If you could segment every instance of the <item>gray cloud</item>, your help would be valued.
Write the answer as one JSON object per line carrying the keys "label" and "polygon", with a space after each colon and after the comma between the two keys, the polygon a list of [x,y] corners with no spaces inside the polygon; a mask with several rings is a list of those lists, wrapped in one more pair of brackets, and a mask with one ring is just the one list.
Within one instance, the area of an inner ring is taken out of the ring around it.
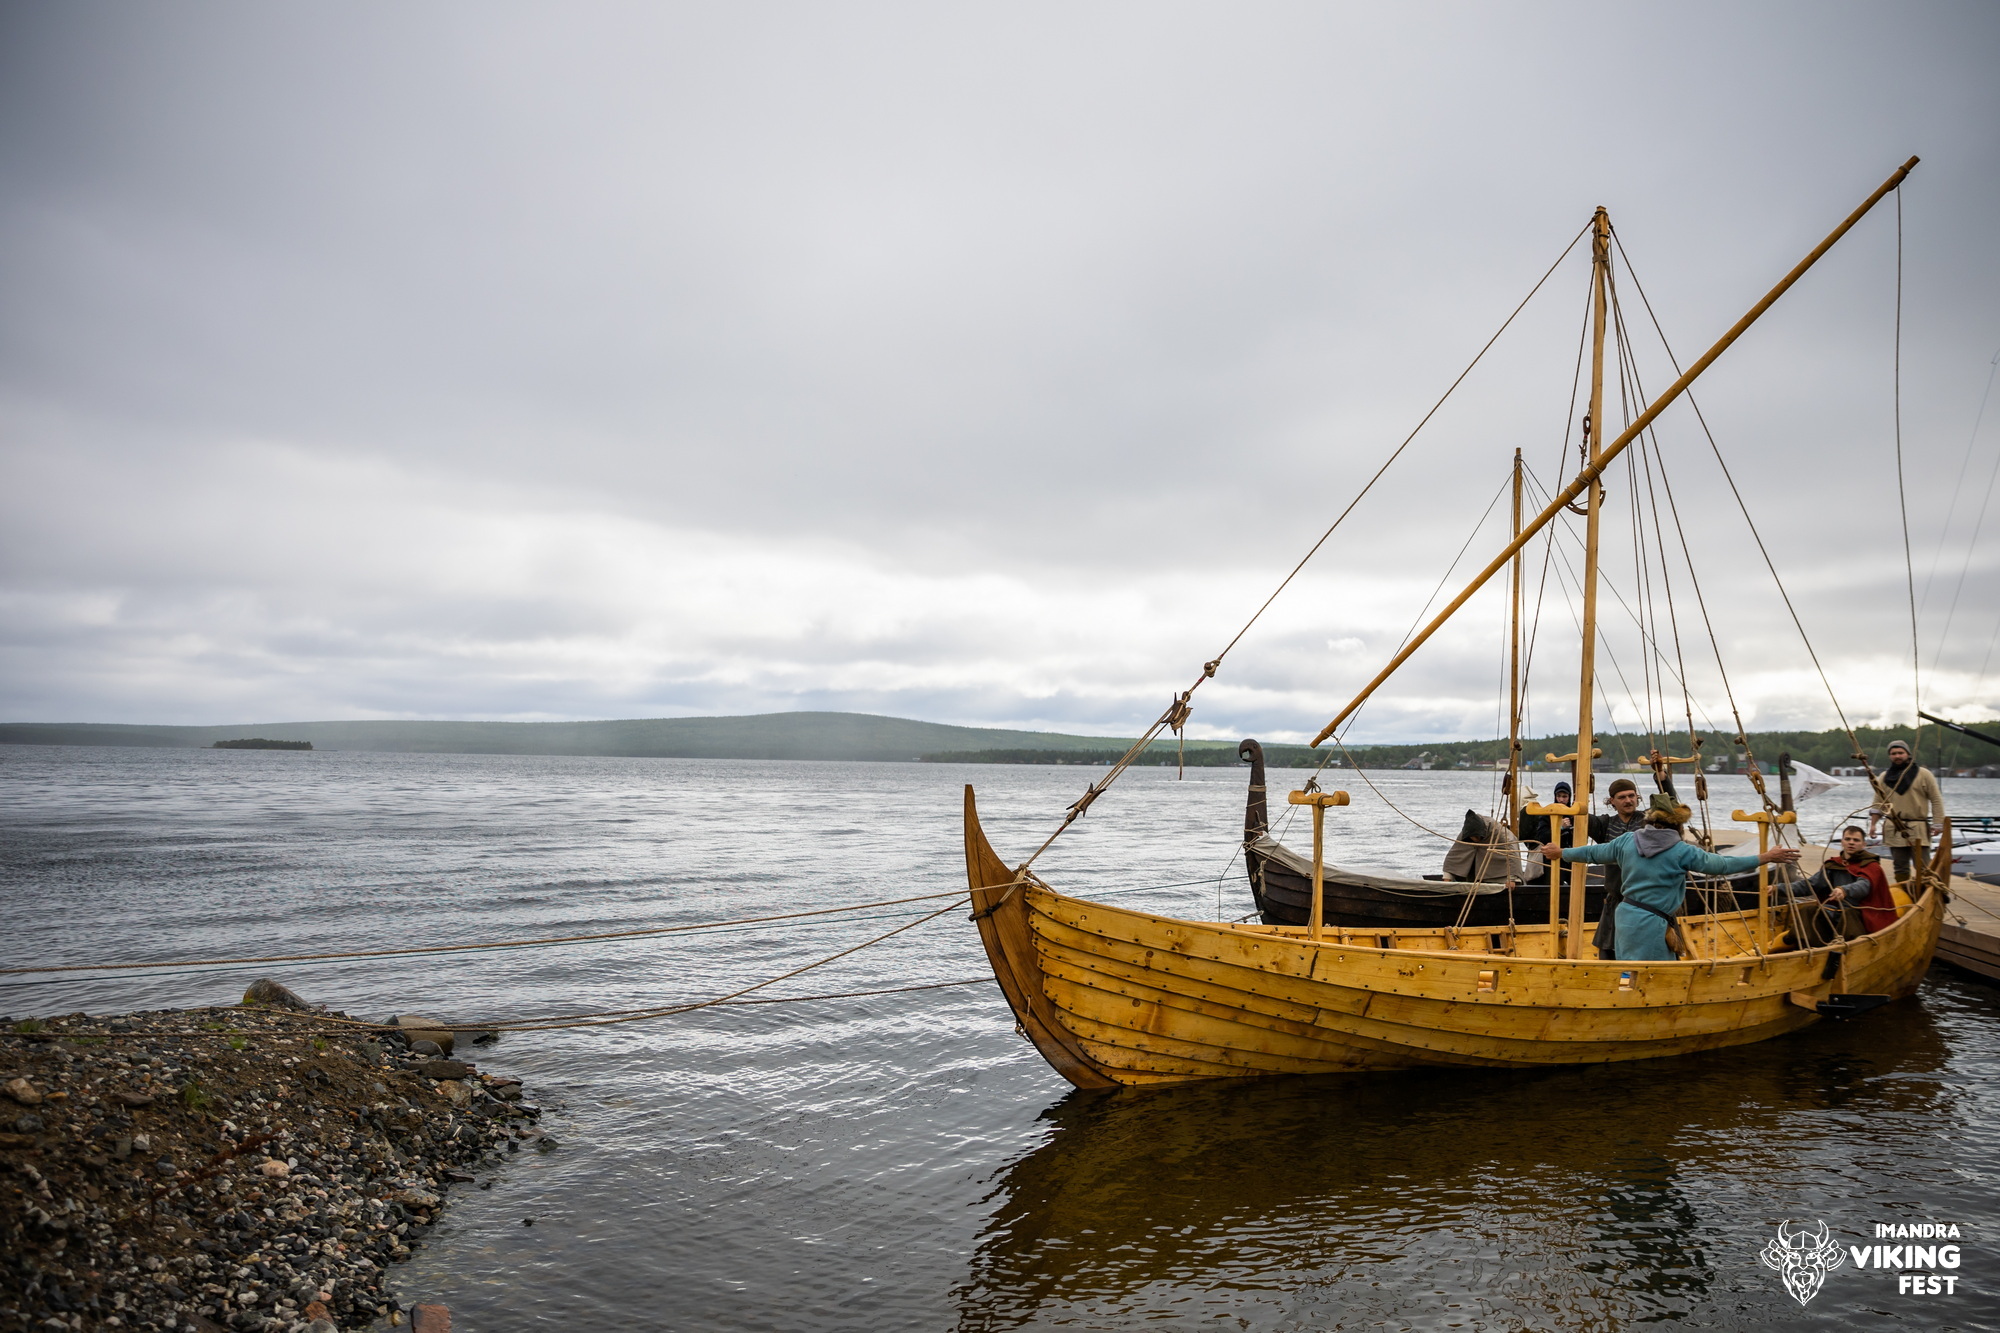
{"label": "gray cloud", "polygon": [[[0,499],[0,711],[11,718],[202,721],[252,716],[591,716],[829,707],[1117,733],[1148,720],[1237,627],[1601,201],[1609,206],[1678,352],[1690,358],[1909,152],[1925,156],[1906,198],[1904,424],[1920,580],[1940,550],[1923,655],[1935,652],[1978,498],[1963,496],[1938,542],[2000,325],[1995,232],[1998,21],[1987,6],[1366,7],[654,7],[188,5],[126,9],[14,4],[0,15],[0,420],[8,485]],[[1856,715],[1909,709],[1889,384],[1895,218],[1880,209],[1702,383],[1702,404]],[[1583,276],[1575,258],[1202,698],[1201,726],[1279,735],[1313,731],[1396,643],[1522,447],[1545,480],[1557,480]],[[1831,721],[1690,413],[1677,409],[1661,431],[1737,690],[1757,718]],[[1483,602],[1364,715],[1369,735],[1468,734],[1492,728],[1498,606]],[[1980,705],[1997,588],[1990,535],[1974,554],[1931,697],[1944,707]],[[1537,704],[1556,730],[1571,660],[1554,603]],[[1672,376],[1647,334],[1637,339],[1649,388]],[[1973,454],[1970,491],[2000,448],[1990,432]],[[1697,686],[1722,710],[1712,663]]]}

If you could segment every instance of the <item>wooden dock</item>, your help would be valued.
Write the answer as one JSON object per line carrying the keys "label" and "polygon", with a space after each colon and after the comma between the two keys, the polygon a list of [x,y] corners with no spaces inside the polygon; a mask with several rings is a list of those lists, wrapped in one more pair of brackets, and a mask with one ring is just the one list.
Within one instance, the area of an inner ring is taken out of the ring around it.
{"label": "wooden dock", "polygon": [[1936,953],[1937,959],[1991,980],[2000,981],[2000,888],[1957,875],[1951,882],[1951,900],[1946,909]]}

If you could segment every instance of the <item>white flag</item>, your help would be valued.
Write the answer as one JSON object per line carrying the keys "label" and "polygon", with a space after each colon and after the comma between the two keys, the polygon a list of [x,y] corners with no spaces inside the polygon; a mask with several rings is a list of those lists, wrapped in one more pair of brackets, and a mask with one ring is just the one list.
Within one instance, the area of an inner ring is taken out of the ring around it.
{"label": "white flag", "polygon": [[1810,765],[1794,760],[1790,765],[1793,771],[1792,784],[1794,801],[1805,801],[1846,784],[1842,781]]}

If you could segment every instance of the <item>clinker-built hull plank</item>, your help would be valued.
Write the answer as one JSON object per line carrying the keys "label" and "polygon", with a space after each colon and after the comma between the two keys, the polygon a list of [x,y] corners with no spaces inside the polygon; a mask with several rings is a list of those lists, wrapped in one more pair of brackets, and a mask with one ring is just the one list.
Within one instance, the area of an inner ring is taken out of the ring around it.
{"label": "clinker-built hull plank", "polygon": [[[1766,1040],[1817,1021],[1816,1002],[1838,992],[1901,996],[1914,988],[1929,963],[1941,919],[1939,895],[1930,891],[1892,927],[1833,949],[1659,963],[1626,963],[1368,947],[1286,931],[1176,919],[1064,896],[1030,875],[1009,871],[986,842],[967,790],[967,867],[983,941],[1023,1030],[1064,1076],[1087,1088],[1207,1079],[1437,1067],[1525,1068],[1657,1058]],[[1742,913],[1687,921],[1689,940],[1747,935]]]}
{"label": "clinker-built hull plank", "polygon": [[[1355,1061],[1523,1066],[1643,1058],[1756,1039],[1815,1021],[1782,992],[1751,999],[1740,994],[1694,1007],[1626,993],[1615,996],[1620,1010],[1592,1012],[1392,995],[1322,982],[1300,982],[1334,1001],[1316,1009],[1269,994],[1251,994],[1207,975],[1184,959],[1172,970],[1147,970],[1059,946],[1042,953],[1049,994],[1069,1026],[1099,1043],[1111,1040],[1093,1025],[1122,1029],[1153,1052],[1168,1038],[1187,1045],[1175,1049],[1218,1063],[1233,1063],[1232,1048],[1271,1072],[1295,1072],[1289,1062]],[[1630,1036],[1637,1007],[1645,1034]]]}
{"label": "clinker-built hull plank", "polygon": [[1275,1073],[1278,1066],[1300,1061],[1316,1065],[1331,1060],[1349,1064],[1365,1055],[1400,1062],[1403,1043],[1371,1036],[1364,1021],[1349,1022],[1304,1020],[1272,1014],[1268,1006],[1232,1003],[1225,988],[1189,984],[1167,989],[1118,979],[1060,961],[1045,969],[1050,994],[1072,1027],[1099,1026],[1092,1039],[1111,1042],[1114,1030],[1145,1049],[1158,1050],[1160,1041],[1175,1041],[1184,1055],[1227,1067],[1250,1063]]}
{"label": "clinker-built hull plank", "polygon": [[[1544,1040],[1595,1040],[1604,1035],[1589,1026],[1635,1011],[1653,1015],[1648,1027],[1668,1016],[1686,1034],[1752,1020],[1744,1006],[1758,1001],[1770,1007],[1760,1018],[1777,1018],[1789,1004],[1790,993],[1820,987],[1820,960],[1800,954],[1706,964],[1628,964],[1409,953],[1289,941],[1268,945],[1270,937],[1085,903],[1038,888],[1028,893],[1034,931],[1046,965],[1050,955],[1138,982],[1298,1020],[1311,1013],[1341,1014],[1438,1031]],[[1493,976],[1494,990],[1479,991],[1480,973]],[[1633,973],[1633,989],[1619,989],[1622,972]]]}
{"label": "clinker-built hull plank", "polygon": [[1118,1070],[1178,1071],[1186,1078],[1334,1072],[1438,1066],[1521,1068],[1618,1061],[1680,1054],[1766,1039],[1814,1022],[1813,1015],[1795,1007],[1775,1010],[1775,1017],[1761,1023],[1743,1021],[1699,1033],[1668,1031],[1641,1045],[1628,1041],[1543,1041],[1470,1038],[1433,1033],[1419,1027],[1349,1019],[1304,1032],[1289,1024],[1243,1013],[1230,1017],[1167,992],[1133,1007],[1130,998],[1077,985],[1052,973],[1049,992],[1098,1064]]}

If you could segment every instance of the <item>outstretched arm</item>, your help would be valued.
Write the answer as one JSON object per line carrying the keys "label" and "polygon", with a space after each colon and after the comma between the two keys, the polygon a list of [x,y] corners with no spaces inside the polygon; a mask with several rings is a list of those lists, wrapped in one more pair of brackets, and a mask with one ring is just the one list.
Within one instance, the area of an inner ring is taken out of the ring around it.
{"label": "outstretched arm", "polygon": [[1724,856],[1694,848],[1688,843],[1689,848],[1684,864],[1685,868],[1713,877],[1730,877],[1755,871],[1761,863],[1796,863],[1800,854],[1794,848],[1772,848],[1759,855],[1741,856]]}
{"label": "outstretched arm", "polygon": [[1593,843],[1580,847],[1564,848],[1561,852],[1562,859],[1567,862],[1604,863],[1616,863],[1615,843]]}
{"label": "outstretched arm", "polygon": [[1687,858],[1687,868],[1705,875],[1715,877],[1729,877],[1755,871],[1761,862],[1758,856],[1727,856],[1691,848]]}

